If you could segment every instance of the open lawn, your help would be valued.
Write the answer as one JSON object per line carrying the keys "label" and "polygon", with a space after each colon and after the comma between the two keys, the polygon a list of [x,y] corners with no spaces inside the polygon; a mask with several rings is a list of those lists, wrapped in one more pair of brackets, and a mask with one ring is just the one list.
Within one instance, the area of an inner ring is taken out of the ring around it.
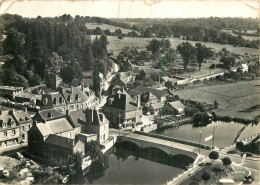
{"label": "open lawn", "polygon": [[121,29],[122,33],[126,34],[133,31],[133,30],[123,28],[114,26],[112,25],[105,24],[99,23],[87,23],[85,24],[88,29],[96,29],[96,27],[100,27],[102,30],[106,30],[109,29],[111,33],[112,32],[115,32],[116,29]]}
{"label": "open lawn", "polygon": [[[145,49],[149,42],[150,41],[153,39],[161,39],[159,38],[141,38],[125,37],[121,40],[116,36],[107,36],[109,43],[108,50],[110,51],[114,51],[121,50],[125,47],[137,47]],[[217,52],[225,48],[229,51],[234,53],[241,54],[247,53],[252,54],[258,54],[258,50],[257,49],[241,47],[234,47],[231,45],[227,45],[215,43],[205,42],[192,41],[188,40],[184,40],[177,38],[168,38],[171,42],[173,48],[175,48],[180,44],[183,42],[189,42],[193,44],[194,45],[197,43],[201,43],[207,45],[207,46],[212,48],[216,50]],[[92,38],[95,38],[94,34],[93,36],[92,34]]]}
{"label": "open lawn", "polygon": [[205,102],[211,104],[213,104],[215,100],[219,103],[219,108],[215,111],[218,115],[235,117],[248,119],[252,119],[255,117],[260,116],[260,80],[256,80],[252,81],[245,81],[234,83],[214,85],[210,86],[200,87],[189,89],[184,89],[176,91],[174,93],[183,99],[188,99],[200,102]]}

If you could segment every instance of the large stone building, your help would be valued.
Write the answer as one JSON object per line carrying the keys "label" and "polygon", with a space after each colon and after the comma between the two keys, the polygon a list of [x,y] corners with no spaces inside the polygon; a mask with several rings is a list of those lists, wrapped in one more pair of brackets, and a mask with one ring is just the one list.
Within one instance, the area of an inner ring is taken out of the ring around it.
{"label": "large stone building", "polygon": [[140,120],[142,114],[142,110],[140,104],[140,96],[132,96],[128,94],[124,89],[123,91],[119,91],[114,95],[110,97],[108,97],[108,101],[107,102],[104,106],[104,112],[106,116],[110,122],[112,126],[116,127],[120,124],[124,125],[122,126],[132,125]]}
{"label": "large stone building", "polygon": [[89,92],[85,93],[83,88],[81,91],[81,89],[77,87],[65,88],[59,87],[57,92],[52,92],[45,94],[42,95],[42,101],[41,110],[54,109],[60,112],[66,113],[64,112],[67,110],[80,110],[88,108],[92,106],[93,104],[93,97],[88,93]]}
{"label": "large stone building", "polygon": [[13,110],[4,110],[0,109],[0,148],[5,148],[20,144],[23,142],[27,143],[27,134],[28,130],[32,127],[32,120],[29,114],[28,113],[26,107],[22,110],[17,111]]}

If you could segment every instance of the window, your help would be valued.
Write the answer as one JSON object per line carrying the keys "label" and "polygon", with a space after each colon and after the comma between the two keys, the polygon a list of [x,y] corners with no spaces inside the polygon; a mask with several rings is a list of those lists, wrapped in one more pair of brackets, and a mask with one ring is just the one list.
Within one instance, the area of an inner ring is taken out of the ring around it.
{"label": "window", "polygon": [[4,137],[7,137],[7,132],[5,131],[4,133]]}
{"label": "window", "polygon": [[22,126],[22,130],[25,130],[25,128],[26,127]]}
{"label": "window", "polygon": [[14,130],[12,130],[12,135],[15,135],[16,133],[16,131]]}
{"label": "window", "polygon": [[7,124],[5,123],[3,123],[3,128],[6,128],[7,126]]}
{"label": "window", "polygon": [[31,127],[31,125],[28,125],[29,130]]}
{"label": "window", "polygon": [[11,126],[15,126],[15,123],[13,122],[11,122]]}

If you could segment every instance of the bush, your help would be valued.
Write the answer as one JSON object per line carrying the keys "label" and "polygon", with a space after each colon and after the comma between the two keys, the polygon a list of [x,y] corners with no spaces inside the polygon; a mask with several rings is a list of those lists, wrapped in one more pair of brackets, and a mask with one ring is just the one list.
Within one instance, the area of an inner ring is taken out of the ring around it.
{"label": "bush", "polygon": [[244,147],[244,143],[241,141],[237,142],[236,143],[236,148],[241,149]]}
{"label": "bush", "polygon": [[193,117],[193,121],[195,126],[204,126],[210,123],[209,119],[209,115],[207,113],[203,112],[201,113],[194,114],[196,115]]}

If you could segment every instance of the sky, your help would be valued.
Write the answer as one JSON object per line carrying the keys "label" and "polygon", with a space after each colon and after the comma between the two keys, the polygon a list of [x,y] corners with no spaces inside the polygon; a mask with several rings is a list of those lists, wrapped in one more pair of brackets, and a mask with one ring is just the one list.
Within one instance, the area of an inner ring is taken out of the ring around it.
{"label": "sky", "polygon": [[254,18],[259,17],[259,2],[256,0],[201,0],[126,0],[73,0],[68,1],[64,0],[29,0],[31,1],[1,0],[5,2],[1,4],[0,13],[5,13],[18,14],[27,17],[35,17],[39,16],[46,17],[53,17],[65,14],[70,14],[73,16],[77,15],[86,16],[95,16],[109,18],[172,18],[203,17],[208,17],[212,16],[221,17],[252,17]]}

